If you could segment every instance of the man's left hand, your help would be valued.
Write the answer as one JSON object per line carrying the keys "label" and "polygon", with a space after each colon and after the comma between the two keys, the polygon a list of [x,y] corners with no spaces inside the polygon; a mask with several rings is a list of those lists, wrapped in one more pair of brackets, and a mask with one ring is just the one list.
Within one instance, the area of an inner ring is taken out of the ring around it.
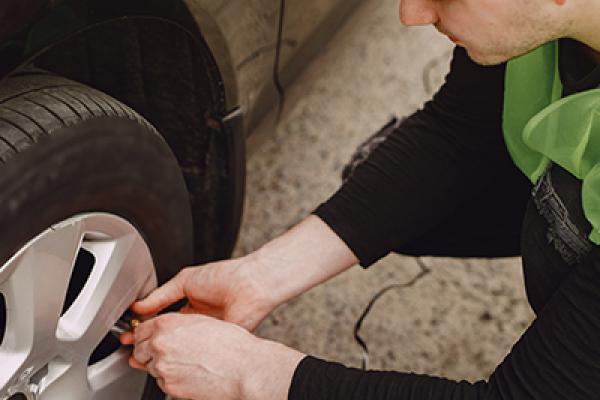
{"label": "man's left hand", "polygon": [[134,344],[134,350],[129,362],[132,367],[146,371],[156,378],[158,384],[165,393],[175,397],[190,399],[216,400],[241,399],[258,400],[262,399],[285,400],[295,368],[304,355],[280,344],[257,338],[241,327],[206,316],[173,313],[162,315],[141,323],[135,330],[134,334],[124,334],[121,338],[122,344]]}

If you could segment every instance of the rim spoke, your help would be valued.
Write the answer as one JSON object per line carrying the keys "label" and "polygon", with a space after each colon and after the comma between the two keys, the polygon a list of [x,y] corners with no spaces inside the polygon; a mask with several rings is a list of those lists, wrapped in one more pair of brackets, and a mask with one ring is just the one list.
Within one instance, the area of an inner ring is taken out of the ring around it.
{"label": "rim spoke", "polygon": [[79,399],[85,400],[91,398],[91,390],[88,383],[87,376],[87,369],[86,365],[70,364],[55,360],[48,365],[48,374],[41,382],[39,390],[39,400],[61,400],[68,396],[68,398]]}
{"label": "rim spoke", "polygon": [[88,377],[93,393],[93,400],[111,400],[120,394],[125,393],[130,394],[132,398],[141,398],[147,374],[130,368],[127,362],[130,352],[125,349],[121,349],[106,359],[90,367],[88,371]]}
{"label": "rim spoke", "polygon": [[[7,315],[6,332],[0,352],[0,359],[12,354],[13,361],[10,365],[15,369],[10,375],[20,374],[25,365],[44,364],[55,348],[57,323],[59,319],[72,270],[82,237],[81,225],[76,223],[62,228],[38,239],[34,243],[4,265],[0,271],[0,290],[6,299]],[[0,372],[0,386],[13,380]],[[17,363],[17,357],[21,362]]]}
{"label": "rim spoke", "polygon": [[88,357],[92,350],[101,340],[124,312],[143,290],[145,286],[154,284],[154,277],[152,263],[145,246],[140,237],[131,232],[115,240],[84,242],[81,246],[96,256],[96,262],[90,276],[78,298],[59,322],[59,339],[72,351],[84,357]]}

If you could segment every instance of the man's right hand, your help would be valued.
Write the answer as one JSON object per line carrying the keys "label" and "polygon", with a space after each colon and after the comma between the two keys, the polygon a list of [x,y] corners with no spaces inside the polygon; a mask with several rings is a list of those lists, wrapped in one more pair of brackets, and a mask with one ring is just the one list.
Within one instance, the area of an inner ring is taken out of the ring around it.
{"label": "man's right hand", "polygon": [[211,263],[204,265],[184,268],[173,278],[155,290],[146,298],[133,304],[132,311],[143,317],[155,315],[167,307],[184,298],[188,299],[188,304],[182,308],[180,312],[202,314],[237,324],[250,331],[254,330],[258,325],[277,305],[271,297],[267,288],[262,287],[260,282],[256,278],[261,275],[258,260],[252,254],[246,257]]}
{"label": "man's right hand", "polygon": [[[242,258],[211,263],[199,266],[185,268],[174,277],[142,300],[134,303],[131,310],[143,317],[152,316],[183,298],[187,298],[188,303],[181,311],[185,313],[194,313],[203,314],[229,322],[235,323],[252,332],[264,318],[278,306],[347,269],[358,261],[352,252],[340,238],[322,221],[314,215],[310,215],[299,224],[254,252]],[[120,338],[124,344],[133,341],[132,333],[126,333]]]}

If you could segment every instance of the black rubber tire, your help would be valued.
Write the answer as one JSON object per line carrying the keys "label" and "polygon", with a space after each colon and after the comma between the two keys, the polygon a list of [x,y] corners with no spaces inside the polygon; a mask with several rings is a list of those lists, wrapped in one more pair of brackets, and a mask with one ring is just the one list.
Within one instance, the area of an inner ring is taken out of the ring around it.
{"label": "black rubber tire", "polygon": [[[192,220],[187,190],[177,161],[164,140],[156,130],[133,110],[104,94],[75,82],[49,75],[25,75],[7,79],[0,87],[0,224],[0,265],[31,239],[53,224],[80,213],[93,212],[108,212],[125,218],[141,232],[151,251],[156,267],[159,282],[164,282],[193,259],[193,237]],[[149,378],[143,400],[165,398],[154,382]]]}

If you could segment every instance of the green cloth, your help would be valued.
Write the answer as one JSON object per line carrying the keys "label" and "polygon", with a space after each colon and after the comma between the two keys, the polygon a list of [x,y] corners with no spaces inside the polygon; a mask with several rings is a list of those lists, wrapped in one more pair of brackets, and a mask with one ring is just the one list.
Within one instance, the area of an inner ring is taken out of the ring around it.
{"label": "green cloth", "polygon": [[582,205],[584,213],[593,228],[588,238],[595,244],[600,244],[600,89],[589,90],[562,98],[562,87],[558,70],[558,42],[551,42],[508,63],[506,75],[503,126],[506,145],[514,162],[534,184],[542,174],[551,161],[556,163],[582,181]]}

